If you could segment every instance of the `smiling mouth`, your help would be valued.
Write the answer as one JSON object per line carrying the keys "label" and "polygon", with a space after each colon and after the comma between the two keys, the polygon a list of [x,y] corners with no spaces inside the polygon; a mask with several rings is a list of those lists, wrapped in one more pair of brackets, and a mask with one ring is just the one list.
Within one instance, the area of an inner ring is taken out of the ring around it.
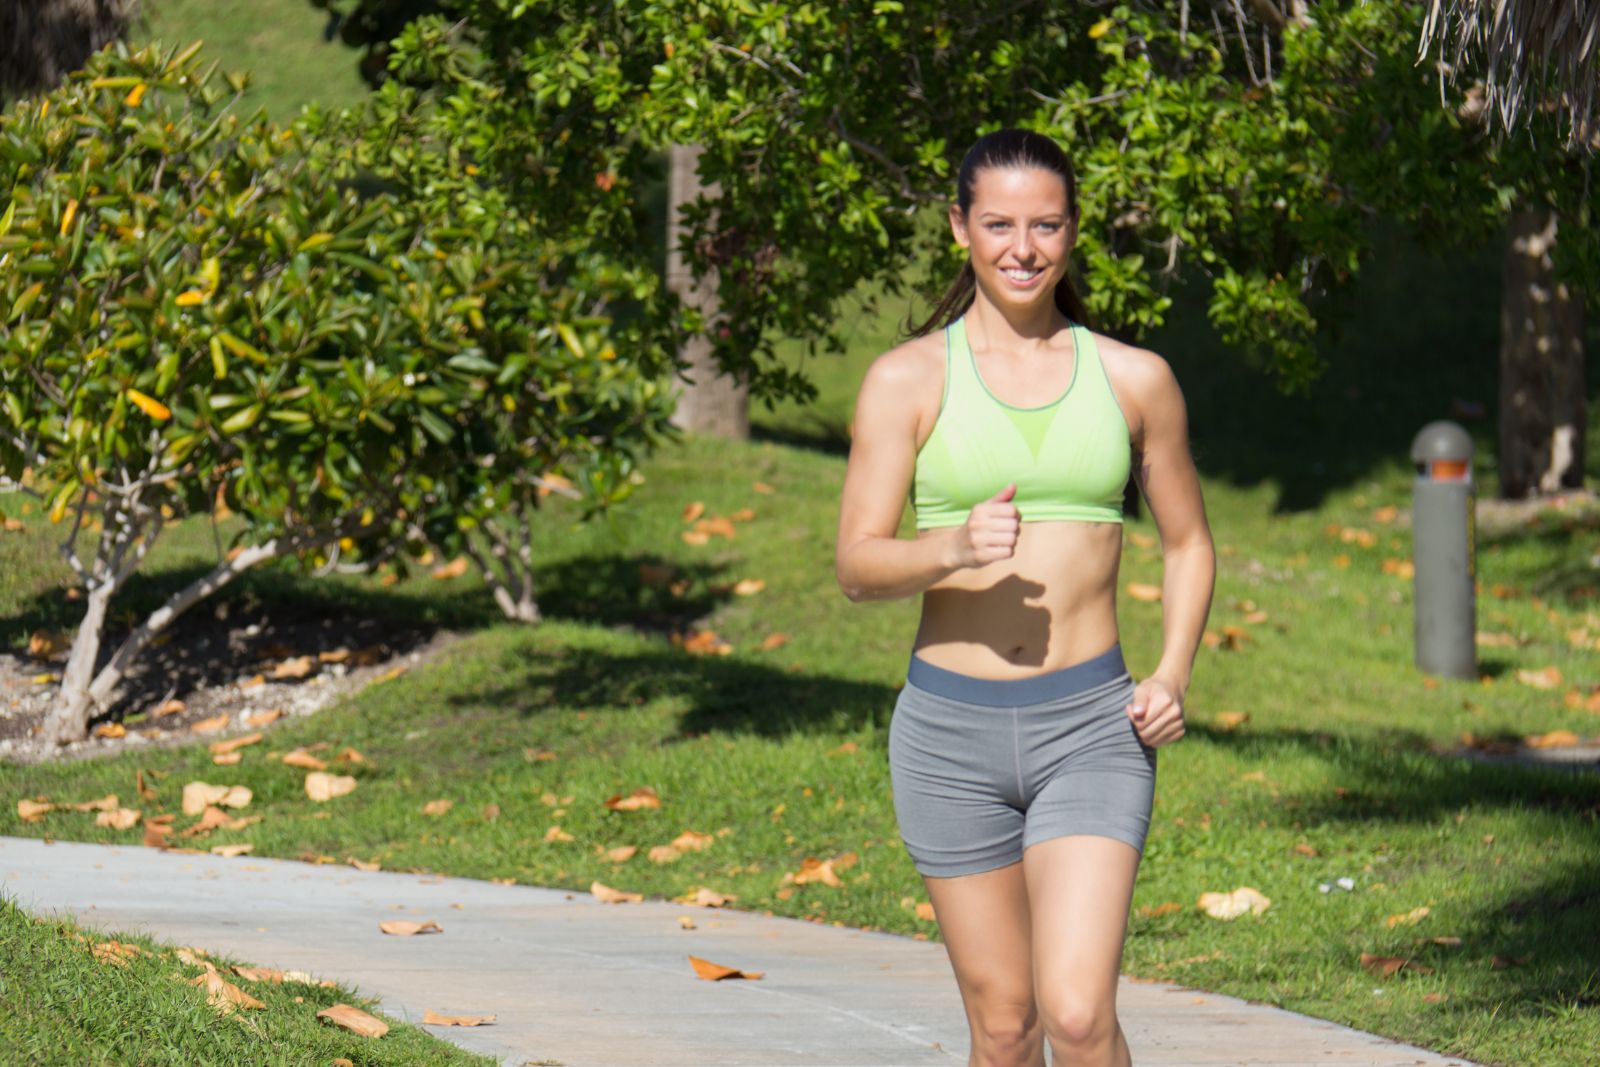
{"label": "smiling mouth", "polygon": [[1011,280],[1019,282],[1029,282],[1043,273],[1043,269],[1002,268],[1002,273]]}

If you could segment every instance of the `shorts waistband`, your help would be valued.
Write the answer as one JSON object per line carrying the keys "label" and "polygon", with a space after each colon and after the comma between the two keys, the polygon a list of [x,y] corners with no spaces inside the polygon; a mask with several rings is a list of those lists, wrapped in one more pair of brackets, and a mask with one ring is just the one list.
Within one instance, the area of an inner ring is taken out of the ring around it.
{"label": "shorts waistband", "polygon": [[913,654],[910,659],[907,682],[919,689],[949,699],[982,706],[1017,707],[1042,703],[1087,690],[1114,680],[1127,672],[1119,643],[1089,660],[1030,677],[1000,680],[978,678],[933,665]]}

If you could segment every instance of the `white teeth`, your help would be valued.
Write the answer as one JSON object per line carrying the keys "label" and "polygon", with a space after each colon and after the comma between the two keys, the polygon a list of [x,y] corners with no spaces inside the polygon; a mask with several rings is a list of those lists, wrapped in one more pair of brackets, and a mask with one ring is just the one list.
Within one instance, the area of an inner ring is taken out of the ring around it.
{"label": "white teeth", "polygon": [[1006,268],[1002,270],[1007,276],[1015,280],[1021,281],[1025,281],[1030,279],[1042,272],[1038,269],[1027,270],[1014,268]]}

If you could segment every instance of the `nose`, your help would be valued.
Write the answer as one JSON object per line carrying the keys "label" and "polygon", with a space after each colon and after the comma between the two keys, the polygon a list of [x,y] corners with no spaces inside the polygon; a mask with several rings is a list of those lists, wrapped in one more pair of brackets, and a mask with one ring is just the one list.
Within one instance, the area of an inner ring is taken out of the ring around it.
{"label": "nose", "polygon": [[1031,259],[1033,252],[1029,227],[1023,226],[1016,228],[1012,243],[1012,254],[1019,263],[1026,263]]}

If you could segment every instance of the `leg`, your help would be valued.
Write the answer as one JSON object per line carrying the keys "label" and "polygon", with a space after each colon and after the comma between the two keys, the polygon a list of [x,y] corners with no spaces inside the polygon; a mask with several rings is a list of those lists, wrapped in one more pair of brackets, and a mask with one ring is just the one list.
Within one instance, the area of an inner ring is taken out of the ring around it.
{"label": "leg", "polygon": [[1034,981],[1040,1014],[1057,1067],[1131,1067],[1131,1056],[1116,1016],[1116,990],[1132,892],[1140,854],[1128,843],[1108,837],[1076,835],[1046,839],[1027,848],[1022,864],[1031,908]]}
{"label": "leg", "polygon": [[1044,1067],[1042,1031],[1035,1004],[1027,889],[1021,863],[1013,863],[997,869],[960,877],[924,878],[960,990],[971,1033],[970,1067]]}

